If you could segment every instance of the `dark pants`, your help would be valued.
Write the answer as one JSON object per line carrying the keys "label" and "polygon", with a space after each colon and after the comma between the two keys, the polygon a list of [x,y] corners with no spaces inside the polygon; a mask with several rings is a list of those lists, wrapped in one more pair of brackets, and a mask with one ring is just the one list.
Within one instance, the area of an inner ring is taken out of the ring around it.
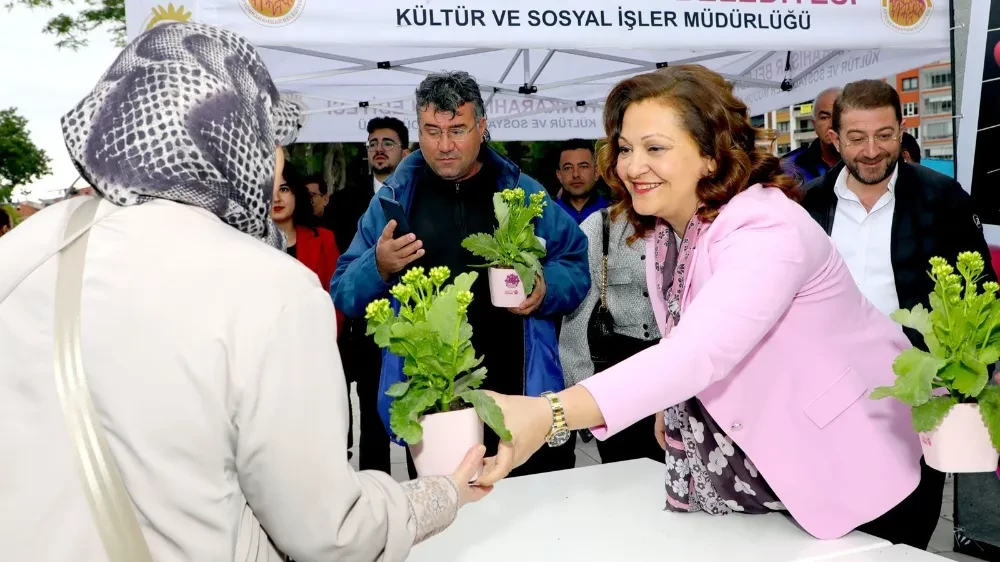
{"label": "dark pants", "polygon": [[857,528],[862,532],[878,537],[896,544],[904,544],[922,550],[926,550],[940,517],[945,474],[927,466],[921,458],[921,480],[916,489],[899,504],[878,518]]}
{"label": "dark pants", "polygon": [[632,425],[604,441],[597,440],[597,448],[603,464],[646,458],[662,463],[665,463],[665,451],[659,446],[654,434],[655,416],[650,416]]}
{"label": "dark pants", "polygon": [[358,404],[352,404],[352,408],[360,409],[359,469],[364,470],[378,470],[391,474],[390,453],[390,441],[377,410],[381,364],[381,350],[370,337],[364,335],[364,320],[349,320],[345,325],[345,330],[338,343],[344,370],[348,380],[357,382]]}
{"label": "dark pants", "polygon": [[[569,440],[564,444],[558,447],[550,447],[546,444],[529,459],[526,463],[515,469],[507,476],[509,478],[575,468],[575,457],[576,433],[574,432]],[[484,436],[484,443],[487,448],[486,457],[495,455],[500,439],[487,427]],[[408,474],[412,480],[418,477],[409,448],[407,448],[406,454]]]}

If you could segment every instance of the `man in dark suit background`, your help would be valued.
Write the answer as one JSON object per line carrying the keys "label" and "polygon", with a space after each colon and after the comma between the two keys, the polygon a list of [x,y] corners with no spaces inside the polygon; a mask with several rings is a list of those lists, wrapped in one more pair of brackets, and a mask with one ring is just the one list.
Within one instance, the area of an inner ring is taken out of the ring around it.
{"label": "man in dark suit background", "polygon": [[[345,188],[333,194],[325,215],[330,221],[330,227],[334,230],[338,247],[343,255],[356,235],[359,219],[367,210],[373,196],[409,152],[409,135],[405,124],[395,117],[375,117],[368,122],[366,148],[370,174],[351,180]],[[359,470],[379,470],[391,474],[390,441],[377,411],[378,392],[381,367],[381,350],[370,336],[365,336],[366,322],[363,318],[346,318],[342,332],[337,339],[345,373],[349,381],[357,382],[358,404],[353,405],[360,413]]]}
{"label": "man in dark suit background", "polygon": [[[954,179],[922,166],[908,163],[901,158],[902,114],[898,93],[889,85],[877,80],[861,80],[847,85],[834,103],[830,140],[837,145],[843,160],[824,176],[807,183],[803,205],[832,238],[863,294],[882,312],[889,314],[899,308],[909,309],[919,303],[930,309],[929,295],[934,289],[928,274],[930,257],[939,256],[954,264],[958,254],[964,251],[978,251],[985,261],[984,281],[997,281],[981,224],[971,205],[971,198]],[[919,486],[906,501],[911,508],[900,512],[904,521],[891,522],[897,528],[920,529],[919,535],[930,537],[939,519],[945,475],[922,464],[922,477]],[[906,333],[915,346],[926,349],[920,334],[907,328]],[[883,537],[882,530],[861,527],[863,531]]]}

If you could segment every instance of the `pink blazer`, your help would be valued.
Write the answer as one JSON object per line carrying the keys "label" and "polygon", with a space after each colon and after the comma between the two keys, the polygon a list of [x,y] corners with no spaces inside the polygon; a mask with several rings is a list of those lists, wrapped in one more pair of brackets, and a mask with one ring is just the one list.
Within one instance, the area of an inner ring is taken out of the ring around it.
{"label": "pink blazer", "polygon": [[[908,496],[918,485],[921,452],[918,437],[912,429],[908,407],[893,399],[875,401],[867,398],[874,387],[893,383],[892,362],[910,344],[898,326],[864,299],[831,240],[804,209],[776,189],[756,185],[733,198],[699,240],[688,271],[680,323],[660,343],[581,383],[592,394],[605,418],[605,426],[591,429],[602,440],[647,416],[697,396],[720,426],[747,454],[795,520],[809,533],[821,539],[837,538],[884,513]],[[662,331],[666,306],[656,287],[652,240],[647,238],[647,282],[654,312]]]}

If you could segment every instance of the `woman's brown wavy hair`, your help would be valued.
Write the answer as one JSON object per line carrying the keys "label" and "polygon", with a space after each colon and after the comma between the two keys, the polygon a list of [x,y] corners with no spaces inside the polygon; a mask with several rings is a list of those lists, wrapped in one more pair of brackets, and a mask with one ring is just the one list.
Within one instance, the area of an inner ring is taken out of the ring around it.
{"label": "woman's brown wavy hair", "polygon": [[679,65],[632,77],[617,84],[608,95],[603,114],[606,139],[598,149],[598,171],[619,200],[612,210],[612,216],[617,217],[624,213],[637,232],[630,240],[629,244],[644,236],[654,227],[656,217],[642,216],[635,212],[630,195],[616,172],[616,164],[620,153],[619,140],[625,110],[632,104],[655,99],[679,113],[682,128],[691,136],[703,155],[714,159],[717,165],[714,175],[702,179],[696,189],[698,198],[704,205],[699,212],[702,220],[713,221],[721,208],[737,194],[757,183],[778,188],[793,200],[800,201],[802,194],[797,182],[783,172],[779,158],[756,147],[757,130],[751,125],[746,104],[733,95],[733,86],[718,74],[700,65]]}

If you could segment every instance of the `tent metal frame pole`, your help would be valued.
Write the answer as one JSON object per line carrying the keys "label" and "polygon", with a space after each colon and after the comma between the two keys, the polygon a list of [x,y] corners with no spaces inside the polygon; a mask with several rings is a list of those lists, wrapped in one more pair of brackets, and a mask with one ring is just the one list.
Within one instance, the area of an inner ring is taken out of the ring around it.
{"label": "tent metal frame pole", "polygon": [[763,63],[772,57],[777,51],[769,51],[757,59],[748,67],[744,71],[739,74],[742,76],[748,76],[749,74]]}
{"label": "tent metal frame pole", "polygon": [[746,76],[718,73],[725,79],[734,83],[741,83],[750,85],[780,89],[781,83],[775,81],[751,78],[745,77]]}
{"label": "tent metal frame pole", "polygon": [[479,48],[481,49],[471,49],[460,51],[451,52],[399,60],[391,62],[391,67],[416,64],[424,62],[432,62],[451,58],[455,58],[499,51],[504,50],[502,49]]}
{"label": "tent metal frame pole", "polygon": [[801,71],[798,74],[791,78],[793,85],[814,70],[825,64],[834,58],[843,54],[844,50],[836,50],[832,51],[812,65]]}
{"label": "tent metal frame pole", "polygon": [[552,58],[556,51],[554,50],[549,50],[537,69],[536,69],[534,73],[526,83],[525,86],[530,89],[535,83],[538,78]]}
{"label": "tent metal frame pole", "polygon": [[[504,82],[524,50],[525,49],[518,49],[513,56],[505,69],[499,79],[499,83],[504,83]],[[484,101],[484,105],[488,105],[493,99],[496,96],[497,90],[493,89],[487,99]]]}
{"label": "tent metal frame pole", "polygon": [[563,81],[548,83],[537,86],[538,91],[558,88],[568,86],[577,85],[581,83],[611,78],[615,78],[641,72],[649,69],[637,68],[628,69],[581,77],[576,79],[572,79]]}
{"label": "tent metal frame pole", "polygon": [[524,49],[522,54],[523,60],[523,67],[524,83],[527,83],[530,78],[531,71],[530,66],[530,49]]}
{"label": "tent metal frame pole", "polygon": [[320,71],[295,75],[276,77],[273,80],[275,84],[281,84],[317,78],[323,78],[349,74],[371,70],[375,70],[377,68],[374,63],[363,67],[356,67],[343,69]]}
{"label": "tent metal frame pole", "polygon": [[[585,57],[646,67],[655,67],[656,63],[650,61],[589,51],[578,49],[558,49],[559,52]],[[692,63],[744,54],[748,51],[719,51],[721,52],[712,53],[681,59],[675,62],[668,60],[669,64],[677,64]]]}

